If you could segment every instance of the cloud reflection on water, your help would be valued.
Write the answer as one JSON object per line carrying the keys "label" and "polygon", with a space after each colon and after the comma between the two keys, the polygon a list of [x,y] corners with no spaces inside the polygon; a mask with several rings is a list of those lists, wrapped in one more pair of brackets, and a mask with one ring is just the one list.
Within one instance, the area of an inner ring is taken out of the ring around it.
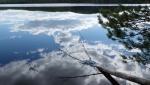
{"label": "cloud reflection on water", "polygon": [[[85,78],[71,79],[62,83],[63,79],[54,79],[57,78],[59,76],[71,76],[82,75],[87,74],[96,73],[97,71],[91,67],[87,66],[84,66],[82,69],[82,65],[79,62],[68,57],[66,55],[64,56],[62,52],[58,51],[55,51],[51,52],[44,52],[40,53],[41,58],[33,61],[31,62],[28,61],[30,60],[25,60],[12,62],[0,68],[0,74],[1,72],[0,81],[1,84],[10,85],[27,85],[25,84],[32,85],[48,85],[46,84],[54,85],[58,85],[62,84],[69,85],[78,85],[80,84],[85,85],[89,85],[92,83],[95,85],[97,85],[102,84],[100,85],[111,84],[101,75],[99,75]],[[88,52],[92,59],[97,62],[101,65],[106,67],[110,69],[116,70],[133,75],[140,76],[145,78],[149,78],[147,74],[147,77],[142,75],[143,74],[145,74],[145,72],[144,68],[142,71],[140,67],[137,63],[124,64],[120,61],[123,60],[119,57],[119,53],[110,46],[100,43],[96,45],[92,45],[85,43],[86,48],[89,49]],[[73,47],[69,47],[67,48],[69,53],[74,56],[83,60],[89,59],[85,56],[87,56],[82,49],[82,48],[78,42],[78,44],[76,43]],[[103,55],[103,52],[108,50],[111,52],[110,56],[111,54],[115,55],[114,59],[111,58]],[[117,79],[120,83],[130,85],[130,84],[123,80]],[[103,47],[105,46],[107,48],[102,48],[103,45]],[[146,72],[148,75],[149,73],[149,71]],[[134,85],[136,84],[131,84]]]}
{"label": "cloud reflection on water", "polygon": [[86,29],[93,26],[93,25],[97,23],[96,21],[98,20],[93,21],[95,23],[90,23],[91,21],[86,20],[86,18],[84,21],[84,16],[82,20],[73,19],[59,20],[40,20],[30,21],[26,23],[22,24],[18,24],[14,26],[11,28],[11,32],[16,32],[23,31],[28,32],[32,34],[37,35],[41,33],[44,33],[50,36],[50,35],[54,35],[55,32],[60,31],[68,32],[78,30]]}
{"label": "cloud reflection on water", "polygon": [[[0,68],[0,84],[5,85],[58,85],[62,84],[67,85],[92,85],[90,84],[97,85],[109,85],[110,83],[106,79],[104,76],[100,75],[84,78],[70,79],[64,82],[63,81],[62,79],[55,79],[56,77],[61,76],[72,76],[88,74],[94,73],[98,72],[96,70],[88,66],[82,66],[78,61],[71,59],[56,49],[52,51],[48,52],[43,51],[46,49],[42,48],[39,48],[39,49],[27,52],[27,56],[31,53],[39,53],[40,57],[39,59],[32,61],[30,61],[30,59],[18,61],[11,62],[5,65]],[[50,12],[40,12],[18,11],[8,10],[3,12],[5,13],[3,14],[7,14],[6,19],[2,19],[1,21],[5,23],[7,20],[9,13],[14,13],[12,18],[11,16],[11,20],[13,21],[9,21],[9,24],[13,24],[13,25],[10,30],[12,32],[28,32],[33,35],[37,35],[43,33],[50,36],[53,36],[54,38],[55,43],[60,44],[63,48],[61,49],[63,49],[70,53],[71,55],[76,57],[82,60],[87,60],[88,58],[83,49],[83,48],[79,42],[80,42],[80,36],[71,34],[71,31],[76,31],[76,30],[80,31],[84,29],[88,29],[93,26],[97,24],[97,14],[90,14],[92,15],[84,14],[78,14],[69,12],[63,13],[58,12],[54,13]],[[136,63],[132,62],[128,64],[126,64],[122,63],[122,59],[119,54],[124,54],[129,52],[121,45],[115,44],[110,44],[110,45],[103,43],[100,41],[91,41],[95,43],[94,45],[88,43],[86,40],[84,44],[87,50],[93,61],[94,61],[107,68],[119,71],[133,75],[138,76],[145,78],[150,78],[150,75],[146,75],[146,74],[150,74],[150,70],[149,72],[148,69],[141,69],[141,67]],[[116,79],[123,85],[134,85],[136,84],[117,78]],[[137,50],[132,51],[135,52],[139,50]],[[16,17],[18,18],[16,21]],[[16,15],[14,14],[19,13]],[[23,15],[21,14],[24,13]],[[109,57],[112,56],[114,57]]]}

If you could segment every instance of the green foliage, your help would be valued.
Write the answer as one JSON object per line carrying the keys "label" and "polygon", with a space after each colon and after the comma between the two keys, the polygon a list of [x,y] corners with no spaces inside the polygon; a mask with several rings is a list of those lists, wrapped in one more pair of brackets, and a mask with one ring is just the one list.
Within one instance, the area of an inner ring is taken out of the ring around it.
{"label": "green foliage", "polygon": [[99,17],[101,16],[98,16],[99,23],[102,24],[103,24],[103,20]]}
{"label": "green foliage", "polygon": [[136,36],[135,35],[135,33],[134,32],[130,32],[129,36],[132,37]]}
{"label": "green foliage", "polygon": [[120,56],[124,59],[126,59],[128,58],[124,55],[122,55]]}
{"label": "green foliage", "polygon": [[128,62],[124,60],[121,62],[126,63]]}
{"label": "green foliage", "polygon": [[101,9],[99,11],[104,17],[108,17],[109,15],[110,13],[111,15],[111,10],[105,9],[107,10]]}
{"label": "green foliage", "polygon": [[[150,18],[146,17],[150,15],[150,11],[149,7],[145,6],[146,7],[137,6],[139,7],[124,7],[121,5],[119,5],[119,7],[113,10],[109,10],[101,9],[100,13],[109,21],[103,25],[106,30],[107,28],[108,33],[107,34],[108,38],[113,40],[118,41],[124,45],[126,49],[130,50],[135,49],[139,49],[141,52],[133,54],[134,55],[130,56],[121,55],[122,59],[123,57],[123,62],[126,63],[128,62],[125,60],[132,60],[142,64],[145,65],[150,63],[150,33],[149,31],[150,27],[146,27],[144,26],[141,28],[136,24],[138,23],[142,23],[141,18],[145,17],[144,18],[144,21],[149,22],[150,22]],[[143,22],[143,26],[144,24]],[[143,13],[145,14],[142,14]]]}

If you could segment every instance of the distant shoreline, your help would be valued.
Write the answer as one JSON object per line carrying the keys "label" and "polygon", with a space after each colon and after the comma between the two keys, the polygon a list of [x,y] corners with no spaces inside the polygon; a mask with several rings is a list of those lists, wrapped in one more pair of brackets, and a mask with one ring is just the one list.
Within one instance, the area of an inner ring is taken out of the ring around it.
{"label": "distant shoreline", "polygon": [[84,3],[91,4],[120,4],[118,3],[123,4],[145,4],[149,3],[150,5],[150,0],[144,0],[146,1],[140,0],[0,0],[0,4],[38,4],[51,3],[51,4],[56,3],[54,4],[59,3],[69,3],[73,4],[77,3],[84,4]]}
{"label": "distant shoreline", "polygon": [[[73,3],[44,3],[42,4],[0,4],[0,7],[68,7],[81,6],[118,6],[118,4],[89,4],[85,3],[87,4],[75,3],[71,4]],[[143,6],[150,6],[150,4],[121,4],[124,6],[140,6],[138,5]]]}
{"label": "distant shoreline", "polygon": [[150,4],[150,3],[0,3],[0,5],[5,4]]}

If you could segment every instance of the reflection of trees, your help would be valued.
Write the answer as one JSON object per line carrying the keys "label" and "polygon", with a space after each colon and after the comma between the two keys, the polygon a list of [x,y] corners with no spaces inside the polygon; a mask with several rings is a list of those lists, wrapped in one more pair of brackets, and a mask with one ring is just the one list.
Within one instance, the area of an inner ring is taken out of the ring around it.
{"label": "reflection of trees", "polygon": [[150,63],[150,23],[149,25],[150,17],[150,9],[147,7],[132,7],[132,8],[120,6],[118,8],[112,11],[108,10],[101,9],[100,12],[107,20],[108,18],[108,22],[105,23],[103,22],[101,17],[99,15],[99,22],[102,26],[108,30],[107,37],[113,40],[114,40],[118,41],[124,45],[128,50],[137,49],[138,49],[142,52],[138,52],[134,54],[131,56],[127,57],[124,55],[122,55],[124,62],[128,62],[125,60],[129,59],[135,61],[136,61],[145,65],[146,64]]}
{"label": "reflection of trees", "polygon": [[[78,6],[76,7],[5,7],[7,8],[4,7],[0,8],[0,10],[14,9],[18,10],[17,9],[21,10],[19,9],[23,10],[36,11],[42,11],[55,12],[59,12],[57,11],[62,12],[68,12],[69,11],[77,13],[87,14],[98,13],[99,7],[97,6],[92,6],[94,7],[88,6],[83,7],[85,6]],[[101,6],[101,8],[109,9],[113,9],[117,7],[114,6],[114,7],[105,6]]]}

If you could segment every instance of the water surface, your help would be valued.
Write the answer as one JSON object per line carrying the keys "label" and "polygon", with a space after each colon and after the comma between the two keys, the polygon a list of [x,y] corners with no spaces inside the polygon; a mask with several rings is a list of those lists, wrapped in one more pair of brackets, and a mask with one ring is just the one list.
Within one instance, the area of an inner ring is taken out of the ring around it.
{"label": "water surface", "polygon": [[[67,11],[65,12],[58,12],[60,11],[53,12],[37,11],[19,10],[10,9],[6,10],[1,10],[0,17],[0,65],[1,63],[0,72],[0,85],[25,85],[23,84],[31,85],[58,85],[62,84],[67,85],[91,85],[91,83],[95,85],[109,85],[110,83],[106,80],[104,76],[101,75],[84,78],[70,79],[54,79],[60,76],[74,76],[95,73],[99,72],[93,68],[89,66],[82,66],[82,64],[75,60],[69,57],[58,49],[60,48],[72,56],[82,60],[88,60],[87,54],[85,53],[84,46],[92,59],[94,61],[98,64],[107,67],[107,68],[119,71],[133,75],[137,75],[145,78],[149,78],[149,71],[140,68],[139,64],[132,62],[128,64],[122,63],[122,59],[119,54],[123,54],[128,55],[134,52],[138,52],[140,50],[136,49],[130,51],[126,50],[123,45],[119,44],[118,42],[112,41],[106,37],[107,30],[103,29],[98,22],[97,16],[101,14],[96,13],[90,14],[84,14]],[[117,78],[117,81],[121,84],[127,84],[136,85],[132,83],[118,78]]]}

